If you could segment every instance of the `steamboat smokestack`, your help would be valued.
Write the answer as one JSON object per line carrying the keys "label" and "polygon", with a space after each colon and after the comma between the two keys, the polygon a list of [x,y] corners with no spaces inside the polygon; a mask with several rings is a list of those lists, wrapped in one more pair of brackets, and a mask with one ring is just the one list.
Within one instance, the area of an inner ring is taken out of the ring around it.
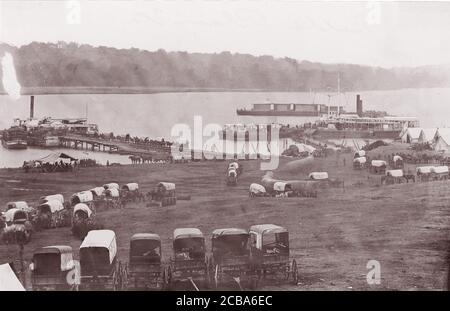
{"label": "steamboat smokestack", "polygon": [[356,99],[356,111],[358,116],[361,117],[363,116],[363,104],[359,94],[357,94]]}
{"label": "steamboat smokestack", "polygon": [[34,117],[34,95],[31,95],[30,100],[30,119],[33,119]]}

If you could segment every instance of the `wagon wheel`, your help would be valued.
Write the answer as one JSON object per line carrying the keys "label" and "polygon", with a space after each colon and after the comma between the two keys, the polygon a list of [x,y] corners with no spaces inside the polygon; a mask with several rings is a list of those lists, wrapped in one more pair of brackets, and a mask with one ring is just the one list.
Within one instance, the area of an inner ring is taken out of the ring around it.
{"label": "wagon wheel", "polygon": [[211,283],[211,264],[210,259],[208,256],[205,265],[205,273],[206,287],[209,288]]}
{"label": "wagon wheel", "polygon": [[167,269],[167,284],[168,288],[170,288],[172,284],[172,269],[170,265],[169,265]]}
{"label": "wagon wheel", "polygon": [[256,274],[252,276],[251,281],[251,289],[253,290],[257,290],[259,283],[259,276],[260,275]]}
{"label": "wagon wheel", "polygon": [[298,269],[297,264],[295,259],[293,259],[291,267],[291,273],[293,277],[293,282],[296,286],[298,283]]}
{"label": "wagon wheel", "polygon": [[121,275],[122,271],[121,266],[120,260],[118,264],[116,264],[113,276],[113,290],[116,291],[120,290],[122,284]]}
{"label": "wagon wheel", "polygon": [[122,290],[127,290],[128,286],[128,264],[124,264],[121,275],[122,282],[121,287]]}
{"label": "wagon wheel", "polygon": [[113,289],[114,291],[118,290],[117,287],[118,282],[118,278],[117,265],[116,265],[114,270],[113,272],[112,281],[113,285],[112,283]]}
{"label": "wagon wheel", "polygon": [[219,265],[218,263],[215,267],[215,271],[214,276],[215,286],[217,290],[218,287],[218,283],[219,279],[218,281],[219,275]]}
{"label": "wagon wheel", "polygon": [[164,290],[167,288],[167,273],[166,268],[163,268],[162,275],[162,282],[161,289]]}

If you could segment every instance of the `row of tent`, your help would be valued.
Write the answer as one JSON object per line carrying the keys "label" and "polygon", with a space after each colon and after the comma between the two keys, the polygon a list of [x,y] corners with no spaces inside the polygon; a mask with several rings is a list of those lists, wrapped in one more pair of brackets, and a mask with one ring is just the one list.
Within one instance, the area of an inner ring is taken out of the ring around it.
{"label": "row of tent", "polygon": [[430,128],[426,129],[420,128],[405,128],[400,134],[400,138],[402,142],[412,144],[417,143],[421,144],[430,143],[435,151],[439,151],[450,152],[450,128]]}

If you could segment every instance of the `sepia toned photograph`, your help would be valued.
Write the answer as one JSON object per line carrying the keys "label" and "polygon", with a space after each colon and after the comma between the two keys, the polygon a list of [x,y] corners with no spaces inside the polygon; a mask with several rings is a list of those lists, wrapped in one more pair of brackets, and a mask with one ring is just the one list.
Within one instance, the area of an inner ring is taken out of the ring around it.
{"label": "sepia toned photograph", "polygon": [[[0,291],[168,291],[176,293],[172,306],[210,308],[217,306],[276,306],[276,291],[448,291],[450,282],[450,2],[246,0],[0,1]],[[235,293],[215,299],[191,295],[197,292],[226,292]]]}

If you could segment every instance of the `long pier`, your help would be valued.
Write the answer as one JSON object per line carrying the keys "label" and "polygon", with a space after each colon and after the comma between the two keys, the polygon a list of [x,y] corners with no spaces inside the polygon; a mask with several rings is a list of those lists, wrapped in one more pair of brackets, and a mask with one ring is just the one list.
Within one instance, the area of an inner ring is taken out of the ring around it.
{"label": "long pier", "polygon": [[112,143],[99,140],[67,136],[63,136],[59,138],[60,146],[65,148],[82,149],[94,151],[113,152],[118,152],[120,149],[118,145]]}

